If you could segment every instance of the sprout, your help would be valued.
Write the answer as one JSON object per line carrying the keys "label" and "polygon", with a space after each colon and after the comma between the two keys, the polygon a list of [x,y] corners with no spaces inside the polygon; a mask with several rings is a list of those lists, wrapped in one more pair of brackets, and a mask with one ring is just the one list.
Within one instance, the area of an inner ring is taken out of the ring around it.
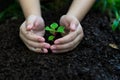
{"label": "sprout", "polygon": [[56,35],[56,33],[64,33],[64,26],[60,26],[56,23],[52,23],[50,26],[46,26],[45,30],[50,32],[51,34],[48,38],[49,41],[53,41]]}

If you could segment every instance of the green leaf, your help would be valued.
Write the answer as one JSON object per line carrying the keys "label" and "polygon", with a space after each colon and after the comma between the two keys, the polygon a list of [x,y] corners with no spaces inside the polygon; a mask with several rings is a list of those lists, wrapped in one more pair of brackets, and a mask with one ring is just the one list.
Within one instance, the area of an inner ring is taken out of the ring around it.
{"label": "green leaf", "polygon": [[50,31],[53,29],[50,29],[47,25],[45,29],[45,30]]}
{"label": "green leaf", "polygon": [[64,33],[64,26],[59,26],[57,30],[57,32]]}
{"label": "green leaf", "polygon": [[118,20],[114,20],[113,24],[112,25],[112,30],[115,31],[119,24],[119,21]]}
{"label": "green leaf", "polygon": [[116,18],[119,19],[120,15],[119,15],[118,11],[115,11]]}
{"label": "green leaf", "polygon": [[50,34],[54,35],[56,31],[54,30],[49,32],[52,33]]}
{"label": "green leaf", "polygon": [[59,26],[58,25],[57,23],[53,23],[49,26],[53,29],[55,29]]}
{"label": "green leaf", "polygon": [[56,37],[52,35],[48,37],[49,42],[50,41],[54,41],[52,40]]}

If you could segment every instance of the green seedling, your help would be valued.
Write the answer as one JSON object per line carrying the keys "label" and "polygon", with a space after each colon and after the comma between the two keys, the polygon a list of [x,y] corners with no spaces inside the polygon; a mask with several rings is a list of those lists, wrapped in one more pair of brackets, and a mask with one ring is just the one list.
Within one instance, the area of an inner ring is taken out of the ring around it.
{"label": "green seedling", "polygon": [[57,33],[64,33],[64,26],[60,26],[56,23],[52,23],[50,26],[46,26],[45,30],[50,32],[50,34],[51,34],[48,38],[49,41],[53,41],[54,40]]}

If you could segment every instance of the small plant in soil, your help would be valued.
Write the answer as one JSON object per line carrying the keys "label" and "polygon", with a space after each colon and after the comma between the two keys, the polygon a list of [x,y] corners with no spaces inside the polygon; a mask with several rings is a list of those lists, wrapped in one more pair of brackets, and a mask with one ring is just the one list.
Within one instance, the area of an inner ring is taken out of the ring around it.
{"label": "small plant in soil", "polygon": [[64,33],[64,26],[60,26],[56,23],[55,22],[53,23],[49,26],[46,26],[45,30],[49,32],[50,34],[50,36],[48,36],[48,41],[54,41],[57,36],[58,33]]}

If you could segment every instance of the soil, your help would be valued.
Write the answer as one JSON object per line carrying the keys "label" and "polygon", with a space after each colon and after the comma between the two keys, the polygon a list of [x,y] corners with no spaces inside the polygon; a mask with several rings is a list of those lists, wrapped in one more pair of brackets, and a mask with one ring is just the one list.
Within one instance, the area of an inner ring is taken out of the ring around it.
{"label": "soil", "polygon": [[[19,36],[19,27],[21,23],[22,23],[24,19],[23,18],[15,20],[11,18],[7,19],[4,22],[0,23],[0,80],[118,80],[120,79],[119,74],[120,76],[120,32],[118,31],[114,32],[112,31],[110,26],[109,25],[109,19],[106,15],[102,15],[99,11],[90,11],[85,18],[81,23],[83,27],[85,36],[84,37],[84,38],[78,46],[72,51],[61,54],[41,54],[33,52],[27,49],[27,48],[20,39]],[[59,22],[58,21],[61,15],[63,15],[66,11],[66,9],[59,11],[47,11],[43,12],[43,16],[46,22],[46,25],[48,25],[55,21]],[[109,44],[116,44],[116,45],[119,49],[115,49],[114,47],[110,47]]]}

